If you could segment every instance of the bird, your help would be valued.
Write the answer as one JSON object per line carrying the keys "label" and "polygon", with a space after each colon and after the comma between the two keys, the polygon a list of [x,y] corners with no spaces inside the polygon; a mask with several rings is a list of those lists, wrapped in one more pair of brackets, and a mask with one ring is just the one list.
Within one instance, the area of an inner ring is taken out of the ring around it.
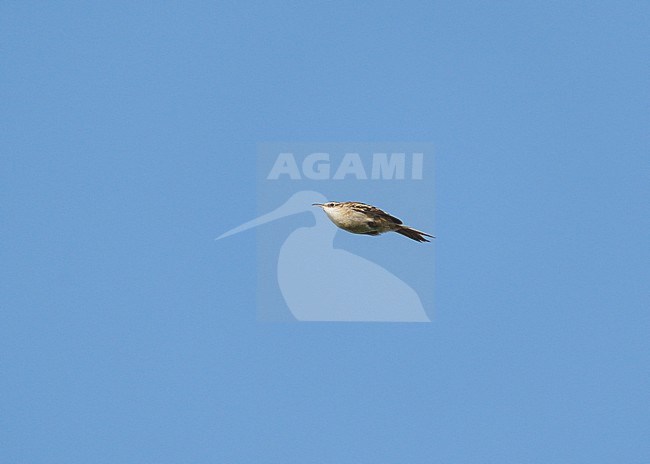
{"label": "bird", "polygon": [[351,233],[375,236],[388,232],[394,231],[400,234],[418,242],[430,242],[426,237],[435,238],[435,237],[426,233],[407,226],[399,219],[374,206],[363,203],[350,201],[348,202],[340,202],[333,201],[325,203],[315,203],[311,206],[321,207],[331,221],[338,227]]}

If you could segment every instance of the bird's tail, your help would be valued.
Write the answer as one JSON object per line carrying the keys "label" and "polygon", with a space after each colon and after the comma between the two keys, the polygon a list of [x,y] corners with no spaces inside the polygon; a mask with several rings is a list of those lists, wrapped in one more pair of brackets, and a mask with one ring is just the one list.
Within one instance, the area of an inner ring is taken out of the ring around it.
{"label": "bird's tail", "polygon": [[406,226],[402,226],[394,231],[398,233],[416,241],[421,242],[430,242],[424,237],[436,238],[433,236],[418,230]]}

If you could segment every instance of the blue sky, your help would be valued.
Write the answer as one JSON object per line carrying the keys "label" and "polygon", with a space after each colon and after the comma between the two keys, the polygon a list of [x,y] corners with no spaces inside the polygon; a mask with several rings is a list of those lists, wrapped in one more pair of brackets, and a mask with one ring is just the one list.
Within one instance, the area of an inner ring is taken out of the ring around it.
{"label": "blue sky", "polygon": [[[648,200],[648,5],[642,2],[458,2],[342,3],[112,2],[5,2],[0,8],[2,128],[0,143],[1,284],[0,297],[0,459],[12,463],[338,462],[648,463],[649,391]],[[436,146],[434,320],[431,324],[337,324],[259,323],[256,319],[256,230],[218,243],[215,236],[255,216],[256,144],[271,141],[429,142]]]}

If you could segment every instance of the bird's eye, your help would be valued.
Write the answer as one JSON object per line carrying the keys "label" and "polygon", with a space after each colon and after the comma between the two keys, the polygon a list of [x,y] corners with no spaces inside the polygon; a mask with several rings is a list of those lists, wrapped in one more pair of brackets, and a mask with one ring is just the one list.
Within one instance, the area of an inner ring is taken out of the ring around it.
{"label": "bird's eye", "polygon": [[333,202],[331,202],[326,206],[330,207],[334,207],[335,205],[335,203]]}

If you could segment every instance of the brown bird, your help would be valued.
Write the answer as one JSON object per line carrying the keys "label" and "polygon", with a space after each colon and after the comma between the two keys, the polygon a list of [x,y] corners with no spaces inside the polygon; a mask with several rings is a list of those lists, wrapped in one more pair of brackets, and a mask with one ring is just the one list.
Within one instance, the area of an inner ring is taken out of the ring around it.
{"label": "brown bird", "polygon": [[315,203],[313,206],[320,206],[332,222],[338,227],[349,232],[357,234],[373,235],[374,236],[388,232],[393,231],[419,242],[430,242],[425,237],[436,238],[431,235],[404,225],[401,220],[387,213],[376,207],[362,203],[356,202],[330,202],[322,204]]}

